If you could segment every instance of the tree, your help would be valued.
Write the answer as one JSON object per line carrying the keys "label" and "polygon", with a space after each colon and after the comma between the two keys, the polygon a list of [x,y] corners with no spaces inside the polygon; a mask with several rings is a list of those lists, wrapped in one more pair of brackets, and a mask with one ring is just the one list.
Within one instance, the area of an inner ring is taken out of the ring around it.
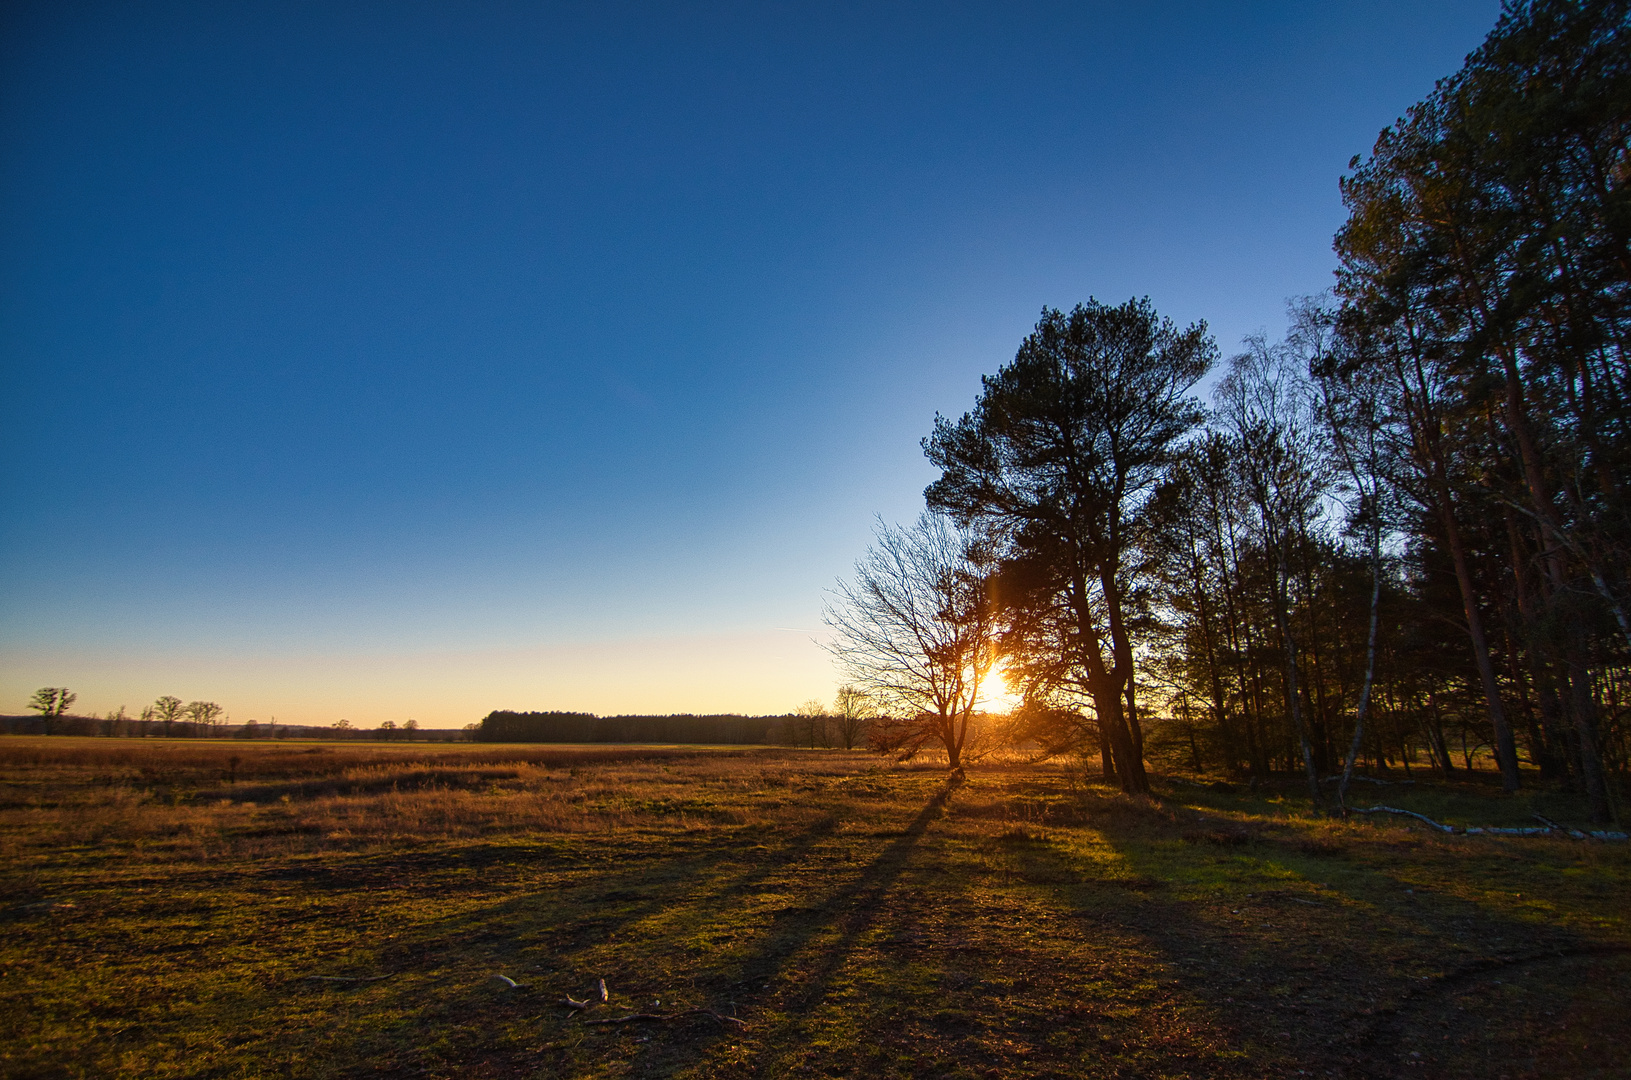
{"label": "tree", "polygon": [[394,737],[397,730],[397,726],[394,721],[386,720],[380,724],[378,730],[381,738],[388,741]]}
{"label": "tree", "polygon": [[871,699],[864,691],[853,685],[847,684],[838,688],[832,712],[832,731],[844,750],[852,750],[860,743],[867,719],[876,713],[876,709]]}
{"label": "tree", "polygon": [[819,744],[824,746],[828,743],[826,726],[827,714],[825,707],[820,701],[811,699],[798,706],[794,711],[795,729],[793,733],[794,746],[803,742],[813,749]]}
{"label": "tree", "polygon": [[959,771],[970,748],[971,725],[986,679],[996,659],[994,606],[988,587],[995,554],[989,539],[977,531],[958,528],[943,515],[926,513],[905,529],[878,523],[873,544],[855,567],[853,580],[839,582],[823,616],[838,635],[828,647],[855,687],[894,714],[887,746],[907,758],[933,742],[945,750],[950,770]]}
{"label": "tree", "polygon": [[1222,416],[1237,452],[1235,459],[1253,510],[1253,529],[1274,566],[1273,612],[1282,647],[1286,714],[1299,743],[1310,796],[1316,807],[1322,802],[1309,717],[1304,716],[1299,678],[1299,652],[1292,620],[1292,549],[1304,545],[1330,483],[1316,428],[1313,395],[1305,372],[1290,349],[1272,346],[1261,335],[1247,339],[1248,350],[1234,357],[1218,392]]}
{"label": "tree", "polygon": [[1086,686],[1124,791],[1148,792],[1134,694],[1134,648],[1129,573],[1141,536],[1147,502],[1167,471],[1179,442],[1201,421],[1204,412],[1188,392],[1213,364],[1217,350],[1203,322],[1182,329],[1157,314],[1146,298],[1111,307],[1091,299],[1068,314],[1047,308],[1011,363],[985,379],[976,408],[955,422],[937,416],[933,435],[924,441],[925,453],[943,475],[925,491],[929,505],[965,524],[983,521],[1006,539],[1006,563],[1025,567],[1028,606],[1055,612],[1065,621],[1053,627],[1059,672]]}
{"label": "tree", "polygon": [[215,730],[225,723],[226,719],[223,707],[216,703],[205,701],[193,701],[186,706],[185,713],[196,729],[207,733]]}
{"label": "tree", "polygon": [[[1596,627],[1618,628],[1621,658],[1631,646],[1631,502],[1624,479],[1631,464],[1631,226],[1626,211],[1626,148],[1631,128],[1631,6],[1623,0],[1538,0],[1509,3],[1482,47],[1378,139],[1368,160],[1355,159],[1342,191],[1351,216],[1337,237],[1344,316],[1363,334],[1375,363],[1394,374],[1394,395],[1408,421],[1410,461],[1450,556],[1506,789],[1519,786],[1514,730],[1500,686],[1504,675],[1526,713],[1531,682],[1546,713],[1569,715],[1577,774],[1600,821],[1611,815],[1600,745],[1602,671],[1617,662]],[[1508,619],[1478,574],[1485,518],[1506,518],[1500,545],[1516,617]]]}
{"label": "tree", "polygon": [[154,717],[161,721],[163,726],[162,731],[163,736],[171,737],[174,725],[184,713],[184,705],[179,698],[167,694],[155,700],[152,708]]}
{"label": "tree", "polygon": [[1389,480],[1394,461],[1387,449],[1387,433],[1393,419],[1388,415],[1385,376],[1373,366],[1365,365],[1344,334],[1339,312],[1331,306],[1328,295],[1294,302],[1288,345],[1298,352],[1319,390],[1319,411],[1334,457],[1346,478],[1340,483],[1341,495],[1346,496],[1349,528],[1362,534],[1371,574],[1365,669],[1354,717],[1354,726],[1335,796],[1337,810],[1347,816],[1346,797],[1366,732],[1365,726],[1375,684],[1382,588],[1384,580],[1383,537],[1394,530],[1399,518],[1399,498]]}
{"label": "tree", "polygon": [[118,737],[128,733],[132,723],[126,706],[122,705],[116,710],[109,710],[103,721],[104,734],[109,737]]}
{"label": "tree", "polygon": [[410,718],[403,724],[402,729],[406,738],[410,741],[414,739],[419,729],[419,723],[414,719]]}
{"label": "tree", "polygon": [[1245,771],[1261,779],[1268,770],[1268,734],[1254,699],[1252,674],[1257,663],[1253,587],[1259,577],[1260,553],[1246,541],[1244,524],[1247,499],[1236,462],[1238,450],[1225,434],[1214,430],[1187,447],[1162,487],[1154,511],[1159,519],[1153,533],[1151,571],[1155,578],[1156,604],[1164,613],[1165,628],[1156,657],[1181,695],[1206,701],[1219,743],[1217,750],[1231,775]]}
{"label": "tree", "polygon": [[35,692],[28,704],[29,709],[40,712],[43,720],[46,734],[52,734],[54,722],[62,717],[78,697],[66,687],[42,687]]}

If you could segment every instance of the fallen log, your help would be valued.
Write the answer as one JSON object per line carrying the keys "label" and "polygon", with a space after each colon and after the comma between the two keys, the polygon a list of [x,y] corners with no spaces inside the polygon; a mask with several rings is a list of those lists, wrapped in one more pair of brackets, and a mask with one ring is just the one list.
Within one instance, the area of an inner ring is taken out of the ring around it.
{"label": "fallen log", "polygon": [[1453,833],[1457,830],[1452,826],[1444,825],[1416,812],[1382,805],[1367,808],[1352,807],[1352,812],[1365,814],[1376,813],[1385,813],[1406,816],[1418,819],[1435,829],[1447,833]]}
{"label": "fallen log", "polygon": [[1441,824],[1419,813],[1389,806],[1378,805],[1368,808],[1351,807],[1351,812],[1364,814],[1383,813],[1406,816],[1418,819],[1436,830],[1450,834],[1478,835],[1484,834],[1520,836],[1548,836],[1558,833],[1577,839],[1591,838],[1603,841],[1624,841],[1630,838],[1627,833],[1612,831],[1594,831],[1587,833],[1565,827],[1537,813],[1533,817],[1546,823],[1543,827],[1459,827]]}
{"label": "fallen log", "polygon": [[1531,814],[1536,819],[1549,827],[1565,833],[1576,839],[1582,839],[1586,838],[1586,834],[1577,830],[1566,827],[1538,813]]}

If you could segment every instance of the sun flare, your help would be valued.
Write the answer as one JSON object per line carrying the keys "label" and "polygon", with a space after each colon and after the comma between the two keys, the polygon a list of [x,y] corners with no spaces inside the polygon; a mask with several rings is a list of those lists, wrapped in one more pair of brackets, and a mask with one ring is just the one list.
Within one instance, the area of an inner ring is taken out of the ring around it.
{"label": "sun flare", "polygon": [[1021,705],[1021,695],[1011,682],[1003,664],[998,662],[986,676],[978,706],[988,712],[997,713],[1009,712]]}

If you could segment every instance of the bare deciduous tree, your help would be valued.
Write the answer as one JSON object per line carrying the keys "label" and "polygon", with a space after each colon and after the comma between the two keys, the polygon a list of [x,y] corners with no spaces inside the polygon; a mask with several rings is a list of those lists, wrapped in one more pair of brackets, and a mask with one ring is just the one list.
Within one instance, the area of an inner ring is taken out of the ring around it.
{"label": "bare deciduous tree", "polygon": [[127,734],[133,722],[127,711],[127,707],[122,705],[116,710],[109,710],[103,720],[103,732],[105,736],[114,737]]}
{"label": "bare deciduous tree", "polygon": [[877,526],[875,543],[857,564],[853,581],[840,581],[824,619],[838,634],[829,648],[856,688],[892,714],[890,748],[908,757],[933,742],[944,748],[951,770],[960,769],[970,749],[971,721],[996,657],[994,609],[988,586],[994,559],[993,546],[974,531],[958,528],[942,515],[924,513],[912,527]]}
{"label": "bare deciduous tree", "polygon": [[829,743],[827,735],[827,714],[825,706],[820,701],[812,699],[803,703],[794,710],[794,716],[793,745],[806,745],[814,750],[818,745],[825,746]]}
{"label": "bare deciduous tree", "polygon": [[1339,484],[1340,495],[1346,497],[1350,528],[1363,534],[1371,576],[1364,675],[1354,714],[1354,726],[1335,795],[1336,810],[1347,816],[1346,799],[1366,733],[1365,727],[1375,681],[1381,594],[1384,577],[1383,538],[1398,516],[1398,498],[1387,478],[1391,464],[1384,434],[1390,423],[1385,401],[1386,391],[1378,368],[1357,363],[1356,352],[1339,331],[1338,312],[1326,298],[1308,297],[1292,303],[1288,343],[1305,362],[1319,389],[1319,413],[1329,438],[1329,447],[1346,478]]}
{"label": "bare deciduous tree", "polygon": [[846,750],[854,749],[861,739],[867,720],[876,713],[876,708],[870,697],[861,688],[847,684],[838,688],[832,713],[832,731],[836,740]]}
{"label": "bare deciduous tree", "polygon": [[193,701],[186,706],[185,713],[191,722],[199,729],[207,733],[213,731],[225,723],[225,712],[223,707],[216,703],[205,701]]}
{"label": "bare deciduous tree", "polygon": [[54,722],[62,717],[78,697],[66,687],[42,687],[35,692],[28,704],[28,709],[41,712],[46,734],[52,734]]}
{"label": "bare deciduous tree", "polygon": [[172,735],[174,724],[183,716],[184,706],[180,699],[171,695],[166,695],[156,699],[152,707],[153,716],[163,723],[162,733],[166,738]]}
{"label": "bare deciduous tree", "polygon": [[1299,358],[1287,347],[1273,345],[1259,335],[1247,338],[1247,350],[1232,359],[1230,370],[1218,389],[1222,422],[1238,449],[1237,465],[1253,510],[1252,525],[1275,567],[1273,611],[1284,655],[1284,690],[1287,715],[1298,740],[1311,799],[1318,807],[1321,797],[1313,745],[1299,687],[1299,647],[1293,630],[1291,552],[1307,537],[1321,500],[1330,490],[1331,476],[1318,424],[1314,391]]}

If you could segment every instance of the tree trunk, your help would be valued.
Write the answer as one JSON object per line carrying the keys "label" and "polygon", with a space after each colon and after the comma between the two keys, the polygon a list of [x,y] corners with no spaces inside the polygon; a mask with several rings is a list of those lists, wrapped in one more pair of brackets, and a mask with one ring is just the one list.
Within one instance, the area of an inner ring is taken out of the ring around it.
{"label": "tree trunk", "polygon": [[1113,761],[1122,790],[1134,794],[1146,794],[1150,791],[1141,760],[1136,757],[1133,739],[1122,712],[1122,693],[1100,657],[1088,656],[1089,691],[1092,695],[1101,731],[1106,735],[1111,748]]}
{"label": "tree trunk", "polygon": [[1582,656],[1584,644],[1577,628],[1572,635],[1569,665],[1572,705],[1579,742],[1579,760],[1582,783],[1587,798],[1592,822],[1600,824],[1610,822],[1611,810],[1597,742],[1596,703],[1592,696],[1587,668]]}
{"label": "tree trunk", "polygon": [[[1077,589],[1076,604],[1079,646],[1100,729],[1108,738],[1118,779],[1124,792],[1135,794],[1149,794],[1148,779],[1123,711],[1124,680],[1130,677],[1131,667],[1118,662],[1114,668],[1107,668],[1104,662],[1101,639],[1093,622],[1085,577],[1078,575],[1073,583]],[[1118,615],[1112,583],[1104,602],[1111,612],[1112,632]]]}
{"label": "tree trunk", "polygon": [[[1562,713],[1539,643],[1532,642],[1522,651],[1530,667],[1540,707],[1541,717],[1538,726],[1531,715],[1531,755],[1540,767],[1542,779],[1561,779],[1569,782],[1571,768],[1564,753],[1560,758],[1555,749]],[[1540,624],[1527,571],[1527,553],[1515,513],[1510,506],[1505,506],[1504,515],[1511,553],[1515,602],[1522,627],[1531,631]],[[1508,647],[1512,654],[1512,673],[1527,713],[1529,707],[1515,642]]]}
{"label": "tree trunk", "polygon": [[1296,660],[1296,648],[1289,620],[1288,573],[1283,544],[1277,544],[1277,569],[1275,615],[1282,638],[1284,650],[1287,710],[1300,745],[1302,759],[1313,806],[1318,810],[1323,804],[1311,745],[1301,712]]}
{"label": "tree trunk", "polygon": [[1371,540],[1372,591],[1370,601],[1366,668],[1356,712],[1355,725],[1336,794],[1336,804],[1339,811],[1346,817],[1346,794],[1352,778],[1355,761],[1362,743],[1373,682],[1379,621],[1379,605],[1381,581],[1381,561],[1379,529],[1373,524]]}
{"label": "tree trunk", "polygon": [[1503,788],[1508,794],[1517,791],[1520,785],[1514,738],[1501,701],[1466,553],[1453,509],[1447,483],[1440,474],[1434,477],[1440,519],[1444,529],[1463,603],[1471,645],[1496,741],[1495,750],[1503,781]]}

